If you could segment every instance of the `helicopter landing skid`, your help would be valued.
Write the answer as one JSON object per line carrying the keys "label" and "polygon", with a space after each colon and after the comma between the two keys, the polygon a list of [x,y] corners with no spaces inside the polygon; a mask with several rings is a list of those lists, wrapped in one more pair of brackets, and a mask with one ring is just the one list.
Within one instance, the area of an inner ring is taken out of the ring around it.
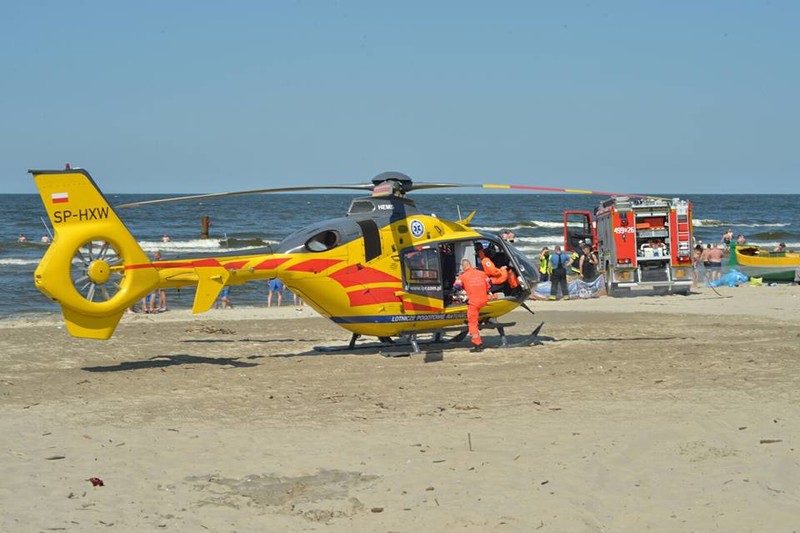
{"label": "helicopter landing skid", "polygon": [[[442,334],[441,330],[436,330],[422,333],[433,333],[433,337],[429,340],[421,341],[417,339],[417,334],[422,332],[404,333],[400,335],[400,340],[405,342],[398,342],[389,337],[379,337],[379,342],[373,342],[358,344],[355,342],[362,336],[358,334],[353,334],[348,345],[332,346],[314,346],[313,351],[323,353],[329,353],[353,351],[374,349],[386,357],[405,357],[415,354],[423,353],[418,346],[421,344],[429,344],[445,342],[450,342],[442,339]],[[384,348],[389,348],[393,350],[389,352],[381,351]],[[402,347],[408,347],[410,344],[411,350],[402,350]]]}
{"label": "helicopter landing skid", "polygon": [[[408,330],[400,333],[400,342],[395,341],[388,337],[379,337],[380,342],[357,344],[360,334],[353,334],[348,344],[343,346],[317,346],[312,349],[317,352],[326,353],[374,349],[386,357],[405,357],[423,353],[419,346],[424,345],[457,343],[463,341],[468,334],[468,328],[464,325],[426,330]],[[516,322],[501,323],[494,320],[489,320],[479,325],[480,329],[496,329],[500,336],[501,342],[499,347],[503,348],[508,347],[527,346],[537,342],[536,338],[544,323],[538,326],[531,335],[519,342],[509,343],[505,333],[505,328],[514,326]],[[431,338],[423,341],[417,336],[431,333]],[[457,332],[452,338],[445,338],[445,333]],[[410,347],[410,350],[404,350],[403,347]],[[382,348],[389,348],[389,351],[383,351]]]}
{"label": "helicopter landing skid", "polygon": [[[379,342],[372,342],[357,344],[356,342],[362,335],[353,333],[348,345],[330,346],[317,346],[313,347],[314,352],[324,353],[347,352],[363,350],[376,350],[383,355],[389,357],[395,357],[408,356],[414,353],[422,353],[419,349],[419,342],[414,336],[413,338],[405,335],[401,335],[401,339],[407,341],[412,347],[413,352],[406,351],[387,353],[382,352],[381,349],[389,347],[396,348],[403,345],[389,337],[379,337]],[[431,340],[426,343],[439,342],[438,340]]]}
{"label": "helicopter landing skid", "polygon": [[[395,357],[405,355],[410,355],[422,353],[419,347],[420,342],[416,340],[417,333],[434,333],[433,340],[425,342],[425,344],[446,343],[456,343],[462,341],[468,334],[468,329],[461,327],[453,327],[429,331],[422,331],[410,332],[403,336],[411,345],[413,349],[412,353],[395,355],[388,353],[383,355],[390,357]],[[535,328],[531,334],[516,342],[509,342],[504,328],[514,326],[516,322],[504,323],[500,323],[492,320],[479,324],[479,329],[496,329],[499,334],[501,342],[498,348],[508,348],[523,347],[533,345],[541,345],[543,340],[554,340],[549,337],[538,337],[544,325],[543,321]],[[454,337],[447,339],[441,338],[444,332],[457,331],[458,333]]]}
{"label": "helicopter landing skid", "polygon": [[520,341],[512,343],[508,343],[504,335],[502,338],[500,348],[508,348],[523,347],[533,345],[541,345],[543,344],[542,340],[555,340],[551,337],[539,337],[539,334],[545,322],[541,322],[534,330],[531,334],[527,336]]}
{"label": "helicopter landing skid", "polygon": [[369,349],[373,349],[396,344],[396,342],[390,337],[378,337],[380,342],[371,342],[358,345],[356,342],[362,336],[359,334],[353,333],[349,342],[347,345],[333,346],[317,346],[313,347],[313,351],[323,353],[347,351]]}

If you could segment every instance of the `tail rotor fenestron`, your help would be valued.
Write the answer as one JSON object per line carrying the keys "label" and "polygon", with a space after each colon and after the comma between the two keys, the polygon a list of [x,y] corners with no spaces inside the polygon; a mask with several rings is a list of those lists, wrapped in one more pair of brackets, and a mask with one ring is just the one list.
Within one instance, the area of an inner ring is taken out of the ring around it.
{"label": "tail rotor fenestron", "polygon": [[122,289],[125,279],[123,267],[123,260],[119,252],[112,243],[102,240],[89,240],[75,250],[71,265],[71,277],[75,290],[88,302],[103,302],[112,300]]}

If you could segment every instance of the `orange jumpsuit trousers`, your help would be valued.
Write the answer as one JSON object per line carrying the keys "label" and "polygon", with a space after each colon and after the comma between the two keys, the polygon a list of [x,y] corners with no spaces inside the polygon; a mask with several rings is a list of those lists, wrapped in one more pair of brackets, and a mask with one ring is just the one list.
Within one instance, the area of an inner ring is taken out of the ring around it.
{"label": "orange jumpsuit trousers", "polygon": [[484,272],[473,268],[467,268],[455,281],[462,286],[466,293],[468,298],[467,317],[471,341],[474,345],[478,346],[482,345],[478,324],[480,310],[488,301],[488,290],[491,286],[491,282]]}

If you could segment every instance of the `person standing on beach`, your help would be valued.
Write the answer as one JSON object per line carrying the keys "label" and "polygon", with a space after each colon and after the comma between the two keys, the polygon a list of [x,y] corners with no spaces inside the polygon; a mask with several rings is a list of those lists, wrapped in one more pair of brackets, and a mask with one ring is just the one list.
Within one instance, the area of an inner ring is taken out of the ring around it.
{"label": "person standing on beach", "polygon": [[[701,255],[699,259],[703,266],[704,274],[704,282],[712,281],[712,277],[710,257],[711,244],[707,244],[705,249],[702,249]],[[700,246],[702,247],[702,243]]]}
{"label": "person standing on beach", "polygon": [[214,307],[219,309],[220,305],[223,309],[227,308],[234,309],[230,296],[231,292],[231,286],[225,285],[222,289],[220,293],[219,298]]}
{"label": "person standing on beach", "polygon": [[583,249],[583,253],[580,258],[579,270],[581,278],[584,282],[589,283],[593,282],[597,276],[597,266],[599,261],[596,253],[592,251],[591,246],[584,242]]}
{"label": "person standing on beach", "polygon": [[542,250],[539,256],[539,282],[547,282],[549,279],[549,261],[550,253],[549,249],[546,245]]}
{"label": "person standing on beach", "polygon": [[[153,314],[166,311],[167,309],[167,298],[165,289],[159,288],[143,298],[142,305],[142,309],[145,313],[149,313]],[[159,261],[162,259],[162,255],[160,251],[156,251],[153,256],[153,261]]]}
{"label": "person standing on beach", "polygon": [[568,255],[562,252],[560,245],[556,245],[553,252],[550,256],[550,271],[551,293],[548,299],[553,300],[557,299],[559,289],[561,288],[562,300],[570,300],[567,282],[567,268],[571,265],[571,260]]}
{"label": "person standing on beach", "polygon": [[468,331],[470,335],[473,346],[470,351],[473,352],[481,352],[483,349],[479,326],[479,317],[480,309],[488,303],[488,292],[491,286],[491,281],[484,271],[475,269],[469,259],[463,259],[461,263],[462,273],[457,277],[453,286],[456,289],[462,289],[466,292],[467,298],[467,311]]}
{"label": "person standing on beach", "polygon": [[733,240],[733,233],[732,229],[728,229],[723,235],[721,240],[721,244],[727,249],[729,247]]}
{"label": "person standing on beach", "polygon": [[277,306],[282,306],[282,299],[284,288],[285,288],[283,282],[277,278],[274,278],[268,281],[268,296],[267,307],[271,307],[272,303],[272,297],[274,292],[276,295]]}
{"label": "person standing on beach", "polygon": [[568,272],[569,275],[577,275],[579,278],[581,275],[580,267],[582,258],[584,251],[584,244],[586,244],[584,240],[580,240],[573,252],[570,256],[570,269]]}
{"label": "person standing on beach", "polygon": [[720,279],[722,275],[722,264],[724,257],[724,251],[714,243],[708,252],[708,260],[710,264],[711,272],[711,280],[715,281]]}
{"label": "person standing on beach", "polygon": [[702,261],[701,258],[703,254],[703,248],[701,244],[697,244],[694,249],[692,259],[693,279],[693,283],[692,287],[697,288],[699,283],[700,275],[700,265]]}
{"label": "person standing on beach", "polygon": [[304,306],[304,302],[302,298],[295,293],[296,292],[291,291],[293,298],[293,304],[296,306]]}

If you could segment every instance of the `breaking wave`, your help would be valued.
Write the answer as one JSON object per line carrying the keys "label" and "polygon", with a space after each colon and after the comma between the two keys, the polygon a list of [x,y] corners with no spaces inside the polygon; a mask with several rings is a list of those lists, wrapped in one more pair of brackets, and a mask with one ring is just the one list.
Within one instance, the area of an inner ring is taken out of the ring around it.
{"label": "breaking wave", "polygon": [[178,255],[184,253],[206,253],[238,251],[244,251],[262,248],[269,246],[276,243],[272,241],[263,240],[259,238],[243,239],[239,239],[231,238],[227,240],[211,239],[195,239],[183,241],[172,241],[168,242],[156,241],[139,241],[139,244],[144,251],[150,253],[159,251],[166,255]]}
{"label": "breaking wave", "polygon": [[[501,226],[472,226],[477,230],[499,233],[505,230],[517,231],[524,229],[534,229],[538,228],[551,229],[563,229],[563,221],[540,221],[534,220],[534,221],[519,223],[515,225]],[[571,223],[568,227],[581,227],[581,224],[577,223]]]}
{"label": "breaking wave", "polygon": [[737,223],[726,221],[711,219],[693,219],[693,226],[696,227],[770,227],[785,227],[791,225],[790,223]]}
{"label": "breaking wave", "polygon": [[6,258],[2,258],[4,259],[0,259],[0,265],[11,265],[15,266],[34,265],[38,264],[41,260],[36,259]]}
{"label": "breaking wave", "polygon": [[515,240],[515,245],[519,246],[520,243],[525,243],[546,245],[559,244],[563,241],[563,235],[552,235],[532,237],[517,237]]}
{"label": "breaking wave", "polygon": [[789,238],[797,237],[797,234],[795,233],[783,231],[765,231],[763,232],[759,232],[748,235],[746,237],[751,240],[783,240]]}

